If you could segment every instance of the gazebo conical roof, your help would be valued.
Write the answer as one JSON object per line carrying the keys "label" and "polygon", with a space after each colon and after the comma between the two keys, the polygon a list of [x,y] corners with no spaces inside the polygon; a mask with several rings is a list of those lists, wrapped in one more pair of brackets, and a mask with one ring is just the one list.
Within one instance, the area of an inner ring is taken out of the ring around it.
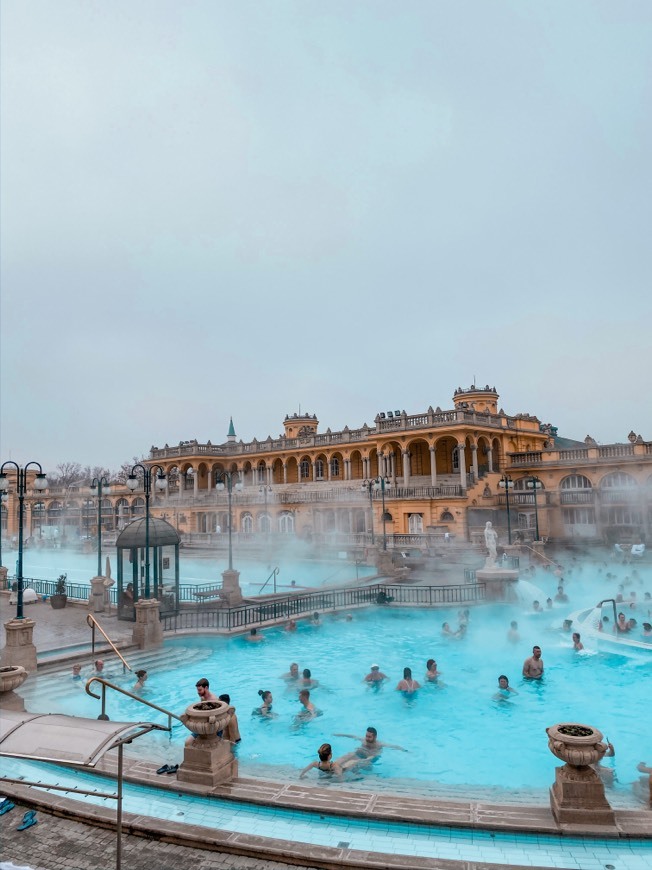
{"label": "gazebo conical roof", "polygon": [[[163,519],[150,517],[149,522],[149,544],[150,548],[179,544],[180,537],[176,529],[169,523]],[[115,546],[119,549],[130,549],[146,546],[146,518],[139,518],[128,524],[117,538]]]}

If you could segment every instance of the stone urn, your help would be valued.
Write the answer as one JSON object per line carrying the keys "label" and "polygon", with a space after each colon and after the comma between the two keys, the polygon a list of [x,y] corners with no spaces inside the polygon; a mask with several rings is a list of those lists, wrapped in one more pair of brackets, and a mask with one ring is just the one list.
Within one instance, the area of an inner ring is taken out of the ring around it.
{"label": "stone urn", "polygon": [[223,701],[205,701],[191,704],[179,718],[192,733],[185,743],[183,760],[177,772],[177,780],[209,787],[213,787],[219,783],[230,781],[237,776],[237,761],[233,753],[232,743],[217,734],[224,731],[234,715],[235,708]]}
{"label": "stone urn", "polygon": [[214,738],[218,732],[223,731],[233,714],[233,708],[223,701],[205,701],[191,704],[180,717],[184,725],[194,734],[202,738]]}
{"label": "stone urn", "polygon": [[19,695],[15,694],[14,690],[20,686],[28,677],[30,673],[23,667],[18,665],[0,666],[0,704],[3,709],[23,712],[25,709],[24,699]]}
{"label": "stone urn", "polygon": [[28,673],[24,667],[20,666],[5,666],[0,668],[0,693],[12,692],[22,684],[27,679]]}
{"label": "stone urn", "polygon": [[585,768],[598,762],[603,758],[607,749],[606,744],[602,743],[603,734],[597,728],[577,723],[563,723],[545,729],[549,738],[548,745],[551,752],[570,767],[579,768]]}
{"label": "stone urn", "polygon": [[604,785],[593,765],[597,765],[606,753],[607,747],[602,741],[603,734],[596,728],[580,723],[562,723],[546,728],[549,749],[555,757],[566,763],[555,770],[555,781],[550,791],[551,808],[556,821],[561,825],[598,826],[612,828],[615,824],[615,816],[605,796]]}

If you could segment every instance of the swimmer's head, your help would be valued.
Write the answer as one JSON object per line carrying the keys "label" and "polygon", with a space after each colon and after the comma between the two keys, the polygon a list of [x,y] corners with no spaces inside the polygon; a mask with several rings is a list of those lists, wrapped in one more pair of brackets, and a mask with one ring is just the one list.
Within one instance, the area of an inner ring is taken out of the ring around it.
{"label": "swimmer's head", "polygon": [[404,679],[408,680],[412,679],[412,675],[411,668],[407,667],[405,667],[403,673],[403,675]]}
{"label": "swimmer's head", "polygon": [[508,688],[509,684],[508,677],[505,675],[500,675],[498,679],[498,684],[501,689],[505,689]]}
{"label": "swimmer's head", "polygon": [[319,759],[323,762],[327,761],[331,758],[332,754],[332,746],[328,743],[324,743],[319,747],[318,752]]}
{"label": "swimmer's head", "polygon": [[365,738],[366,742],[372,743],[376,741],[377,735],[377,730],[374,726],[370,726],[366,728]]}

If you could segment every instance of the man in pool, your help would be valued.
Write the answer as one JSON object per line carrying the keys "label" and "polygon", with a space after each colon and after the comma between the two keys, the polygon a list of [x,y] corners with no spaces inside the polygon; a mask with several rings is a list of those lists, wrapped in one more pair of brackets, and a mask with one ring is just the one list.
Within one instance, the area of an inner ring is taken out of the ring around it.
{"label": "man in pool", "polygon": [[196,687],[200,702],[209,701],[216,701],[219,699],[210,691],[209,682],[206,678],[202,678],[196,682]]}
{"label": "man in pool", "polygon": [[544,663],[541,657],[541,648],[535,645],[533,648],[533,652],[532,656],[526,659],[523,665],[522,675],[527,679],[538,680],[542,678],[544,671]]}
{"label": "man in pool", "polygon": [[340,736],[362,741],[361,745],[354,751],[346,754],[335,761],[343,770],[356,770],[362,767],[368,767],[378,759],[382,753],[384,747],[395,749],[406,752],[409,751],[398,745],[381,742],[377,738],[377,730],[374,726],[369,726],[366,731],[365,736],[361,737],[353,734],[345,733],[338,733],[334,736]]}
{"label": "man in pool", "polygon": [[518,623],[515,621],[511,621],[509,631],[508,629],[507,638],[510,643],[516,643],[520,642],[520,635],[518,629]]}
{"label": "man in pool", "polygon": [[370,671],[364,678],[364,682],[372,684],[380,685],[384,681],[388,679],[387,675],[380,671],[380,668],[378,664],[372,664],[370,667]]}
{"label": "man in pool", "polygon": [[294,662],[290,664],[289,671],[283,674],[280,678],[288,682],[293,682],[299,680],[299,668],[298,663]]}

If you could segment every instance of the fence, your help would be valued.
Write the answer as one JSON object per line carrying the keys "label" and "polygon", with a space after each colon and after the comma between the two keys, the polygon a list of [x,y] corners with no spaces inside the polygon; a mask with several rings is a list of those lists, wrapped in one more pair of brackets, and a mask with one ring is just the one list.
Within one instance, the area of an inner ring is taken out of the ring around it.
{"label": "fence", "polygon": [[[177,631],[191,629],[218,629],[230,631],[264,623],[273,623],[283,620],[304,617],[312,613],[356,607],[380,603],[393,603],[399,605],[428,606],[473,603],[485,600],[485,585],[481,583],[468,583],[464,585],[448,586],[395,586],[377,585],[324,592],[307,593],[303,595],[280,598],[235,608],[201,608],[181,611],[177,614],[162,616],[163,631]],[[379,602],[379,593],[384,593],[383,601]]]}

